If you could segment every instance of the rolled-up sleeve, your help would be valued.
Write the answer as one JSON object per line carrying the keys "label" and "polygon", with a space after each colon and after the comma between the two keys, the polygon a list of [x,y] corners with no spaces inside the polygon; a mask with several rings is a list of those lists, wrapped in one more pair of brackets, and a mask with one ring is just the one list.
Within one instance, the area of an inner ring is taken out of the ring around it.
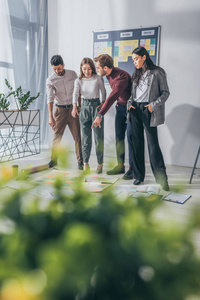
{"label": "rolled-up sleeve", "polygon": [[54,102],[55,94],[55,90],[53,86],[49,80],[47,78],[46,85],[47,99],[47,103],[49,103]]}
{"label": "rolled-up sleeve", "polygon": [[74,83],[73,99],[73,104],[77,104],[78,106],[78,101],[80,94],[81,88],[80,84],[80,80],[81,79],[77,78]]}

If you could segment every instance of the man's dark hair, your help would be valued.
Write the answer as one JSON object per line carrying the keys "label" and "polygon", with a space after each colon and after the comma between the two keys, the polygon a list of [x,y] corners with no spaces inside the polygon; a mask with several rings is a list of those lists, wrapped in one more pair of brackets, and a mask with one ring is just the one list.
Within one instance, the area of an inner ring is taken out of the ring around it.
{"label": "man's dark hair", "polygon": [[64,63],[62,57],[59,55],[54,55],[51,59],[50,64],[51,62],[52,67],[53,66],[63,65]]}

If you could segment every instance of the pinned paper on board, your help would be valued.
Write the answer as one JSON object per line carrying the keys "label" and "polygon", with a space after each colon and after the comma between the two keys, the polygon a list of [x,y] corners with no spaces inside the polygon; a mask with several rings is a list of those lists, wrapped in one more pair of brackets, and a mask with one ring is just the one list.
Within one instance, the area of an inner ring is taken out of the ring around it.
{"label": "pinned paper on board", "polygon": [[[114,67],[119,67],[127,72],[132,76],[134,69],[134,65],[132,59],[132,51],[139,46],[145,47],[149,54],[154,64],[158,65],[159,49],[160,30],[160,26],[154,26],[156,27],[141,28],[107,31],[93,32],[93,57],[96,57],[102,54],[109,54],[113,58],[114,62]],[[104,82],[108,83],[106,76],[104,76]]]}

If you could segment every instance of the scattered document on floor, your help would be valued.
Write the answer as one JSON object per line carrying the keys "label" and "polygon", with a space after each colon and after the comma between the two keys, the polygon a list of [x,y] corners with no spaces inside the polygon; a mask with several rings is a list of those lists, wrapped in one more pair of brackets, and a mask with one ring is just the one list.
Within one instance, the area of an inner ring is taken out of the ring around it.
{"label": "scattered document on floor", "polygon": [[57,180],[59,179],[62,183],[62,187],[68,189],[76,189],[77,185],[77,181],[79,180],[79,176],[77,174],[76,176],[71,173],[64,171],[52,170],[48,172],[46,172],[40,176],[35,178],[34,181],[38,184],[44,185],[46,186],[50,185],[50,186],[54,185]]}
{"label": "scattered document on floor", "polygon": [[164,200],[176,203],[183,204],[191,197],[192,197],[191,195],[179,193],[171,192],[171,193],[164,197],[163,200]]}
{"label": "scattered document on floor", "polygon": [[55,199],[56,197],[56,191],[54,187],[52,186],[47,186],[39,185],[37,186],[30,191],[30,194],[36,195],[41,197],[43,199]]}
{"label": "scattered document on floor", "polygon": [[119,196],[123,195],[125,197],[132,196],[134,192],[135,194],[136,190],[135,188],[128,185],[113,185],[112,188],[113,193],[116,195],[121,195]]}
{"label": "scattered document on floor", "polygon": [[113,184],[120,178],[113,177],[109,177],[93,175],[94,176],[87,177],[85,180],[85,182],[98,182],[102,184]]}
{"label": "scattered document on floor", "polygon": [[135,198],[142,197],[159,196],[158,197],[160,200],[163,196],[164,195],[159,195],[160,188],[156,186],[144,186],[144,185],[139,187],[126,185],[116,185],[112,186],[113,193],[115,194],[121,196],[119,197],[124,196],[123,199],[127,197],[131,197]]}
{"label": "scattered document on floor", "polygon": [[18,190],[19,189],[29,190],[33,188],[34,186],[34,184],[30,183],[32,182],[26,181],[27,182],[13,179],[6,183],[6,187],[7,187]]}
{"label": "scattered document on floor", "polygon": [[138,190],[136,191],[141,193],[143,193],[141,192],[148,193],[159,194],[160,188],[158,186],[154,186],[140,185],[142,186],[138,186],[136,190]]}
{"label": "scattered document on floor", "polygon": [[84,181],[83,186],[87,191],[94,192],[94,193],[101,192],[105,189],[111,186],[108,184],[103,184],[100,182],[85,182]]}

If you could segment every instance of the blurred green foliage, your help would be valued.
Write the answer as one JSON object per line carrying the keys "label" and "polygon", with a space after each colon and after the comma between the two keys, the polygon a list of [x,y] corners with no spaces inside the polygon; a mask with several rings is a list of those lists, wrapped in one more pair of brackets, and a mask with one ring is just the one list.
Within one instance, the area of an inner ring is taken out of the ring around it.
{"label": "blurred green foliage", "polygon": [[185,300],[200,299],[200,256],[194,241],[194,234],[199,230],[200,220],[200,214],[197,210],[188,221],[178,225],[155,219],[154,210],[161,203],[156,195],[148,198],[142,197],[121,199],[108,189],[98,196],[84,190],[82,185],[83,177],[77,179],[77,188],[74,194],[66,195],[59,177],[55,183],[56,198],[48,201],[32,195],[26,189],[14,191],[1,199],[0,208],[0,300],[126,300]]}

